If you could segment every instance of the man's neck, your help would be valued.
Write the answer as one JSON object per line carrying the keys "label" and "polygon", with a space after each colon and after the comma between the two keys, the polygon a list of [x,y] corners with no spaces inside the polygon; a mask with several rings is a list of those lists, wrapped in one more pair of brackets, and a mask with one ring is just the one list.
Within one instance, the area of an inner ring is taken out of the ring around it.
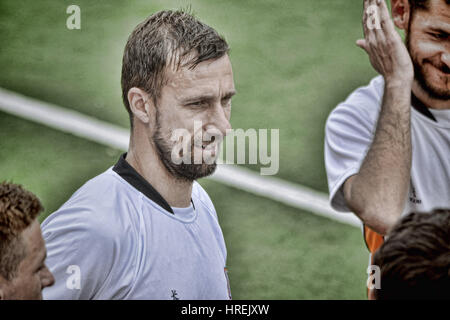
{"label": "man's neck", "polygon": [[415,80],[412,87],[412,91],[415,96],[425,105],[429,108],[434,109],[442,110],[443,109],[450,109],[450,100],[441,100],[430,97],[430,96],[422,87],[419,83]]}
{"label": "man's neck", "polygon": [[181,207],[179,208],[189,207],[191,201],[192,187],[193,183],[189,181],[184,181],[177,179],[169,173],[160,159],[156,151],[154,146],[144,134],[134,134],[130,140],[130,146],[125,160],[148,182],[158,191],[171,207]]}

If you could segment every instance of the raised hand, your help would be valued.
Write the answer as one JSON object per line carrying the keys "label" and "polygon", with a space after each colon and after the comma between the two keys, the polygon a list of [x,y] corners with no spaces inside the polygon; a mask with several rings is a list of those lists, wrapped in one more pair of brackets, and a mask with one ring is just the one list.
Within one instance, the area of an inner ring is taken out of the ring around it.
{"label": "raised hand", "polygon": [[[356,44],[367,52],[372,65],[377,72],[384,76],[386,83],[393,82],[405,85],[411,85],[414,78],[414,71],[411,59],[408,51],[400,36],[395,29],[392,19],[390,17],[387,6],[384,0],[364,0],[363,29],[364,27],[364,39],[357,40]],[[380,19],[376,23],[368,19]],[[371,11],[375,16],[368,15]]]}

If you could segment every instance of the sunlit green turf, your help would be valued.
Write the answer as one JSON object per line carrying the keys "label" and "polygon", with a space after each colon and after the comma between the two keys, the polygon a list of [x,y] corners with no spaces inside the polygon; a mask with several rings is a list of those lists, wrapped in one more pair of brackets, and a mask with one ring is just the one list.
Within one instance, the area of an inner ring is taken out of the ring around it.
{"label": "sunlit green turf", "polygon": [[[228,250],[228,266],[233,298],[238,299],[365,299],[365,268],[367,260],[367,253],[363,244],[360,230],[347,226],[298,210],[230,188],[204,178],[201,183],[208,192],[214,203],[219,216]],[[116,162],[121,152],[26,121],[8,115],[0,112],[0,180],[8,180],[22,184],[37,195],[42,201],[46,209],[40,220],[63,204],[84,182],[105,170]]]}

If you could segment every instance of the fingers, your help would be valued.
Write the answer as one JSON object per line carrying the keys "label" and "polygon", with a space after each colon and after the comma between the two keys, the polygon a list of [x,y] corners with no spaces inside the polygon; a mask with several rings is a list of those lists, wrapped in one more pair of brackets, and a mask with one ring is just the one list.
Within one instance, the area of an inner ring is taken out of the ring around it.
{"label": "fingers", "polygon": [[368,12],[370,6],[373,1],[374,0],[364,0],[363,3],[364,8],[363,9],[363,17],[362,22],[364,35],[364,39],[360,39],[356,41],[356,45],[367,52],[369,55],[370,51],[369,43],[372,38],[371,30],[369,29],[368,24],[369,15]]}
{"label": "fingers", "polygon": [[401,74],[405,74],[409,75],[407,79],[411,78],[412,63],[408,52],[395,28],[394,24],[392,20],[385,0],[364,0],[364,13],[363,17],[364,39],[360,39],[356,41],[356,45],[366,51],[369,57],[371,63],[375,70],[387,78]]}
{"label": "fingers", "polygon": [[394,24],[390,16],[387,6],[386,2],[383,0],[379,0],[380,4],[379,3],[380,23],[381,27],[384,31],[386,33],[391,33],[396,32]]}
{"label": "fingers", "polygon": [[365,38],[368,34],[368,24],[367,26],[368,16],[367,11],[369,7],[370,0],[364,0],[363,18],[363,22],[362,20],[364,34]]}
{"label": "fingers", "polygon": [[363,7],[364,11],[365,13],[366,11],[369,6],[369,4],[370,0],[364,0],[364,4],[363,2],[364,8]]}
{"label": "fingers", "polygon": [[380,41],[383,41],[383,36],[379,34],[381,31],[377,28],[379,24],[377,22],[379,21],[377,0],[365,0],[364,3],[363,28],[364,30],[364,39],[360,39],[356,41],[356,45],[365,51],[368,55],[372,65],[380,73],[379,61],[380,53]]}
{"label": "fingers", "polygon": [[375,13],[376,15],[375,19],[377,19],[376,24],[375,22],[376,26],[374,29],[374,33],[376,38],[377,43],[381,44],[385,44],[386,40],[386,35],[387,29],[386,31],[385,25],[390,21],[390,17],[384,0],[376,0],[376,7],[377,9]]}
{"label": "fingers", "polygon": [[[370,0],[369,2],[369,6],[366,11],[366,14],[368,17],[366,21],[366,25],[367,33],[366,38],[368,46],[372,48],[377,47],[377,34],[379,30],[376,27],[376,19],[378,19],[377,15],[378,13],[376,9],[375,11],[376,5],[376,1],[378,0]],[[368,20],[371,19],[370,21]]]}
{"label": "fingers", "polygon": [[380,44],[384,44],[386,40],[386,37],[381,27],[381,17],[380,13],[382,10],[381,6],[384,5],[384,9],[386,9],[383,13],[385,18],[390,19],[384,0],[364,0],[364,12],[363,19],[364,37],[364,41],[361,39],[356,42],[357,46],[365,50],[370,55],[371,50],[379,53],[380,49]]}
{"label": "fingers", "polygon": [[[386,4],[384,0],[365,0],[364,4],[365,8],[364,16],[363,20],[364,30],[365,39],[367,40],[367,44],[372,47],[385,42],[388,33],[395,29],[391,20]],[[387,29],[384,27],[386,26],[390,27]]]}

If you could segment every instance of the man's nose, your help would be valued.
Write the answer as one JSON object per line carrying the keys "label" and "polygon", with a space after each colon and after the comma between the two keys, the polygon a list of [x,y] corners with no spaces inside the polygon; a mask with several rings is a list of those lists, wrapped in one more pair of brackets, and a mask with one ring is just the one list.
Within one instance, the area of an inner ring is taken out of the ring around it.
{"label": "man's nose", "polygon": [[226,109],[219,103],[214,107],[214,111],[211,115],[211,119],[210,123],[218,130],[220,131],[223,136],[226,136],[231,128],[230,117],[230,111]]}
{"label": "man's nose", "polygon": [[42,278],[41,282],[42,284],[42,288],[48,287],[52,286],[55,282],[54,276],[53,275],[47,267],[42,271]]}

